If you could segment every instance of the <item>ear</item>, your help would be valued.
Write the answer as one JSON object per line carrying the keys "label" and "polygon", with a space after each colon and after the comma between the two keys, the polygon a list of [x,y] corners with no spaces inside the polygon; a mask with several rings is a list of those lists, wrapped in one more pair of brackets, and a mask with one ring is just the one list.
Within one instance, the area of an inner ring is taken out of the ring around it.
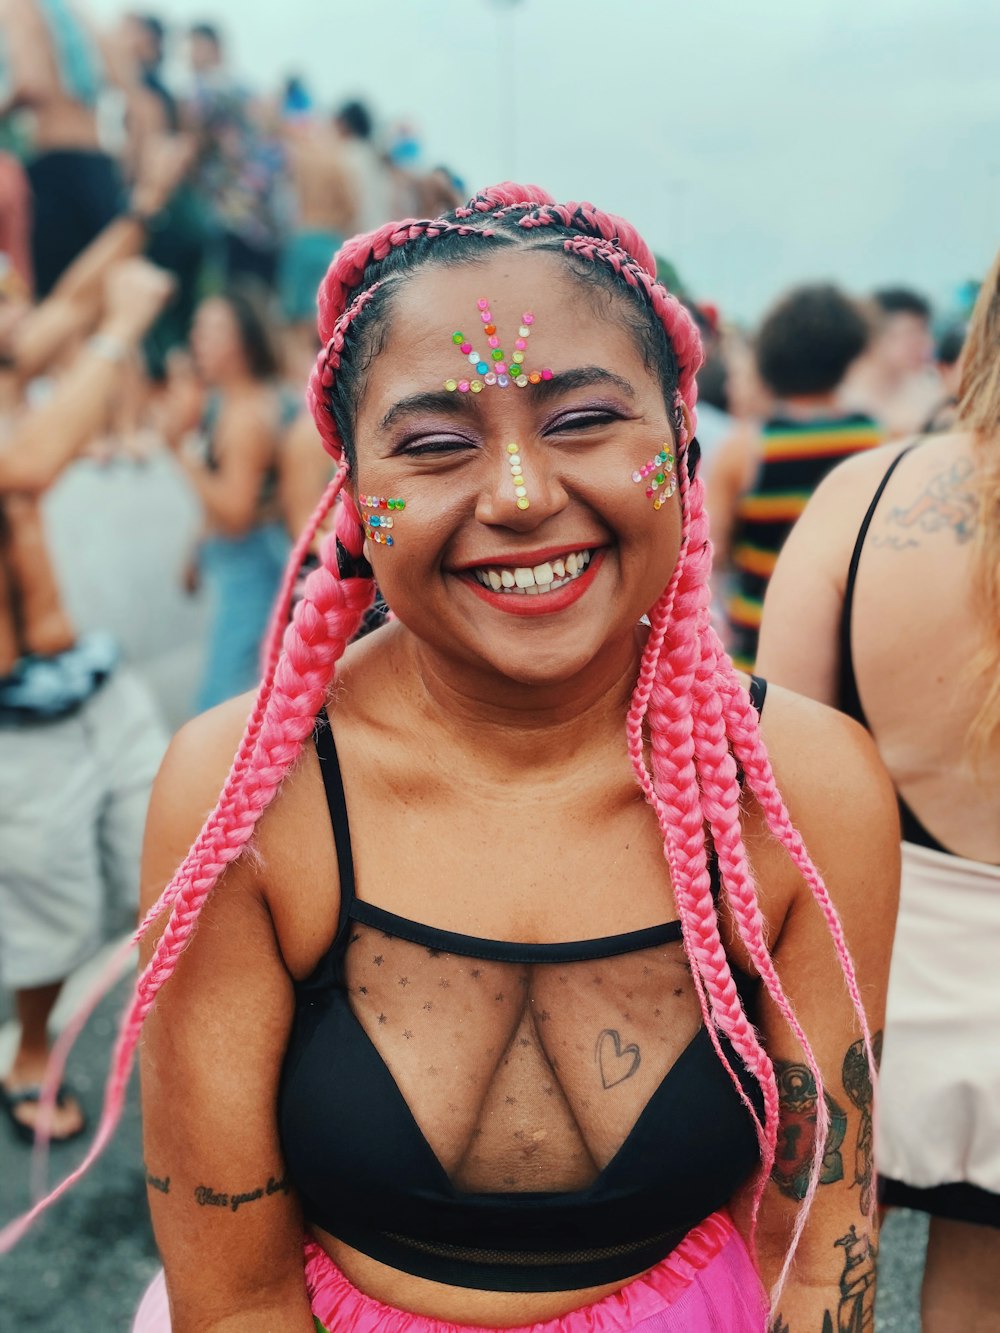
{"label": "ear", "polygon": [[[685,401],[679,397],[675,405],[679,416],[679,421],[675,424],[683,423],[683,427],[686,440],[689,444],[694,435],[693,419],[689,408]],[[674,443],[679,446],[679,440]]]}

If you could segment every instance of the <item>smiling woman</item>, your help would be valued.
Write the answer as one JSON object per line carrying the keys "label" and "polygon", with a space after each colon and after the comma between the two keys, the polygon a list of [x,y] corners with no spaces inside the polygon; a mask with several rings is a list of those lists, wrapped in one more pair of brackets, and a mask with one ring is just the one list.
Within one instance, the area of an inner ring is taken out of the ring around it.
{"label": "smiling woman", "polygon": [[[764,728],[796,825],[777,789],[760,722],[766,683],[736,675],[709,623],[707,528],[693,436],[699,342],[689,318],[655,278],[652,254],[629,224],[586,205],[557,206],[538,189],[501,185],[446,219],[401,223],[353,240],[336,256],[319,296],[322,349],[309,389],[316,422],[339,470],[296,553],[335,504],[335,527],[259,693],[195,720],[176,738],[158,781],[147,835],[145,965],[123,1037],[104,1130],[112,1125],[128,1060],[144,1021],[143,1088],[150,1200],[167,1280],[151,1292],[136,1328],[193,1330],[420,1330],[505,1329],[728,1333],[871,1326],[876,1244],[871,1188],[872,1032],[881,1022],[894,905],[896,837],[891,793],[861,731],[823,708],[772,690]],[[378,580],[395,620],[347,650]]]}

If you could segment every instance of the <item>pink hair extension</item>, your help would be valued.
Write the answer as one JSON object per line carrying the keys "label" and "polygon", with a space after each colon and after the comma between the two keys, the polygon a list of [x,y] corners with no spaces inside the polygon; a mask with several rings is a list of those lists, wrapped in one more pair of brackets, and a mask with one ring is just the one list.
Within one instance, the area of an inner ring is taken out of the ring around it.
{"label": "pink hair extension", "polygon": [[[40,1095],[35,1141],[32,1152],[30,1195],[36,1201],[45,1192],[50,1140],[49,1131],[58,1089],[69,1053],[99,1003],[121,979],[130,965],[135,947],[134,939],[128,938],[119,943],[107,961],[86,995],[55,1042],[47,1064]],[[3,1243],[6,1233],[0,1230],[0,1253],[5,1248]]]}
{"label": "pink hair extension", "polygon": [[[808,1189],[799,1209],[781,1273],[772,1295],[776,1303],[792,1262],[820,1178],[829,1123],[822,1072],[809,1041],[783,989],[765,939],[765,929],[741,833],[736,762],[730,751],[723,712],[723,699],[718,688],[719,661],[710,627],[707,584],[704,585],[699,617],[702,654],[695,681],[694,739],[702,792],[702,809],[708,820],[725,894],[740,936],[770,996],[798,1042],[817,1086],[817,1119]],[[692,516],[703,510],[704,487],[697,481],[690,492]],[[754,1201],[754,1222],[759,1209],[765,1179],[762,1175]]]}
{"label": "pink hair extension", "polygon": [[[664,639],[672,614],[678,585],[686,567],[690,540],[689,525],[685,524],[680,551],[670,583],[651,614],[651,626],[640,664],[639,676],[632,697],[626,723],[627,745],[634,772],[648,801],[656,813],[664,838],[666,855],[675,887],[680,882],[673,847],[671,816],[660,796],[645,763],[642,726],[655,678]],[[728,1073],[756,1128],[763,1155],[767,1150],[767,1137],[756,1111],[721,1047],[715,1024],[711,1017],[704,981],[699,967],[693,965],[692,974],[704,1021],[717,1056]],[[685,465],[680,471],[682,513],[686,512],[689,481]],[[686,457],[687,435],[682,423],[676,445],[678,457]]]}
{"label": "pink hair extension", "polygon": [[291,553],[268,629],[263,656],[263,678],[239,748],[215,809],[209,817],[171,882],[140,924],[134,938],[137,943],[183,889],[189,885],[191,876],[221,825],[234,815],[233,800],[243,789],[243,781],[253,756],[272,690],[275,671],[288,618],[297,574],[319,527],[340,493],[346,478],[346,470],[340,469],[328,486]]}
{"label": "pink hair extension", "polygon": [[[702,804],[694,741],[695,679],[702,651],[697,631],[708,567],[707,522],[702,509],[691,506],[684,564],[678,584],[671,631],[660,657],[649,701],[650,732],[655,789],[667,817],[667,838],[674,843],[676,874],[674,888],[692,968],[700,972],[711,1003],[712,1021],[722,1029],[762,1088],[765,1105],[762,1149],[763,1165],[758,1189],[760,1193],[773,1164],[777,1132],[778,1101],[773,1069],[743,1009],[721,940],[708,865]],[[696,485],[689,478],[687,491],[690,496]],[[735,1087],[742,1089],[730,1068]]]}
{"label": "pink hair extension", "polygon": [[262,679],[272,678],[280,654],[285,628],[288,622],[296,583],[303,563],[315,539],[316,535],[342,490],[346,476],[341,468],[331,480],[297,540],[289,557],[265,637],[262,652]]}
{"label": "pink hair extension", "polygon": [[[770,831],[785,847],[818,904],[828,925],[862,1033],[873,1088],[878,1086],[878,1073],[869,1026],[854,968],[839,916],[826,887],[791,819],[776,782],[767,752],[760,738],[758,720],[749,696],[734,673],[725,679],[723,706],[728,736],[736,759],[743,768],[747,783],[762,809]],[[717,636],[712,629],[721,659],[728,661]]]}
{"label": "pink hair extension", "polygon": [[[877,1074],[871,1049],[871,1037],[856,975],[839,916],[823,880],[811,859],[793,823],[776,783],[770,761],[759,734],[756,712],[746,691],[734,673],[725,682],[724,697],[727,731],[735,757],[743,768],[748,785],[763,810],[770,830],[782,842],[822,910],[835,945],[869,1053],[871,1073],[874,1079]],[[721,644],[715,635],[720,657],[725,657]]]}
{"label": "pink hair extension", "polygon": [[[202,907],[225,867],[238,857],[250,839],[258,818],[273,798],[285,774],[299,755],[325,697],[336,665],[373,598],[373,583],[366,579],[338,579],[335,540],[331,535],[323,543],[320,567],[307,578],[303,597],[284,635],[283,648],[271,680],[263,682],[257,701],[265,700],[258,738],[250,761],[226,803],[222,799],[202,830],[203,850],[188,872],[188,858],[164,893],[172,903],[167,925],[139,981],[117,1039],[101,1119],[94,1139],[83,1162],[43,1200],[0,1234],[0,1252],[9,1249],[43,1211],[87,1171],[109,1141],[120,1115],[139,1033],[162,985],[169,979],[183,950],[194,931]],[[247,751],[248,728],[239,752]],[[148,914],[151,919],[160,913],[159,904]]]}

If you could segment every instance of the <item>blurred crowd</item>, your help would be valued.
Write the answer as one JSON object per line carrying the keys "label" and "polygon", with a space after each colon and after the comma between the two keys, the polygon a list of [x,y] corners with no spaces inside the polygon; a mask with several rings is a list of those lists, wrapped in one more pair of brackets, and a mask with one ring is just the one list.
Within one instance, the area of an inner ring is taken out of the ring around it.
{"label": "blurred crowd", "polygon": [[[209,601],[208,635],[194,712],[251,687],[257,679],[260,645],[291,546],[330,478],[330,466],[302,404],[305,379],[315,355],[315,291],[342,240],[394,217],[434,216],[463,202],[466,191],[449,166],[427,167],[414,126],[383,126],[362,100],[325,103],[297,76],[275,91],[252,89],[230,67],[224,34],[209,21],[171,32],[155,15],[127,14],[111,31],[97,31],[63,0],[0,0],[0,405],[5,443],[0,460],[0,982],[16,995],[21,1044],[2,1084],[3,1103],[18,1133],[29,1142],[49,1046],[48,1020],[63,981],[96,946],[108,882],[134,887],[145,800],[166,739],[153,702],[105,635],[77,633],[64,610],[39,503],[58,478],[81,457],[140,465],[155,451],[166,451],[196,498],[204,520],[183,579]],[[946,429],[953,419],[968,294],[951,310],[936,313],[921,292],[898,286],[861,294],[817,282],[780,295],[757,329],[740,328],[709,302],[686,292],[671,264],[660,273],[685,300],[701,327],[708,358],[699,378],[699,437],[717,562],[717,615],[738,664],[753,666],[764,592],[785,537],[823,477],[846,456],[911,432]],[[68,1138],[83,1129],[82,1110],[69,1092],[60,1098],[53,1135]],[[184,69],[183,88],[174,88],[165,73],[167,49]],[[51,905],[41,925],[32,906],[43,893]],[[40,854],[58,845],[60,864]]]}
{"label": "blurred crowd", "polygon": [[[78,630],[68,613],[46,531],[45,496],[77,461],[140,467],[157,453],[170,458],[204,515],[182,581],[207,603],[207,639],[193,713],[255,684],[259,646],[292,543],[329,479],[328,462],[303,406],[303,386],[315,354],[315,291],[344,238],[398,216],[436,214],[461,202],[461,187],[448,168],[424,168],[415,128],[379,125],[370,107],[355,98],[322,105],[298,76],[266,92],[246,85],[230,68],[224,36],[210,21],[171,31],[155,15],[130,13],[104,32],[64,0],[2,0],[0,7],[0,394],[4,438],[0,471],[0,985],[14,994],[20,1044],[0,1086],[0,1103],[18,1136],[30,1142],[50,1043],[49,1018],[65,978],[92,953],[113,918],[112,899],[134,911],[138,856],[148,792],[167,740],[157,704],[110,634]],[[77,1099],[64,1093],[52,1127],[55,1139],[73,1137],[84,1125]]]}

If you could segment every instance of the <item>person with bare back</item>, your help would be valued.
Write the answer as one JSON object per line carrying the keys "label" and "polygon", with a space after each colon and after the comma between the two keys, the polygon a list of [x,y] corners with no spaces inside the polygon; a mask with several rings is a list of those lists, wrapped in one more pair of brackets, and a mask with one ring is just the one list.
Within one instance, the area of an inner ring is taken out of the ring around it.
{"label": "person with bare back", "polygon": [[841,709],[868,727],[895,783],[902,823],[903,873],[899,921],[890,977],[876,1154],[882,1201],[924,1211],[931,1219],[922,1297],[924,1333],[990,1333],[1000,1326],[1000,1078],[998,956],[1000,942],[1000,479],[1000,253],[981,289],[962,356],[956,422],[948,431],[880,448],[840,466],[823,482],[783,550],[766,596],[758,664],[773,680]]}
{"label": "person with bare back", "polygon": [[358,209],[357,186],[346,161],[342,138],[330,121],[311,116],[285,121],[283,133],[295,204],[295,227],[287,241],[279,265],[278,286],[283,316],[289,325],[289,371],[297,378],[304,378],[316,353],[316,292],[334,254],[350,231]]}

